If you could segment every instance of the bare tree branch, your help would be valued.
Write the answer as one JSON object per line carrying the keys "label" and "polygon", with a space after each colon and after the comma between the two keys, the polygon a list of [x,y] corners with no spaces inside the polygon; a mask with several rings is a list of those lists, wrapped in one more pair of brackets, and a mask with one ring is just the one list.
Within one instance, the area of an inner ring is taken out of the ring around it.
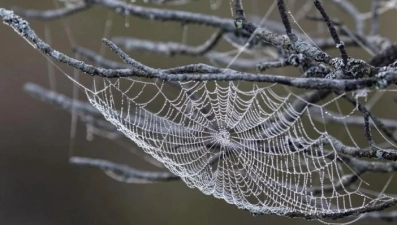
{"label": "bare tree branch", "polygon": [[134,169],[126,165],[118,164],[106,160],[89,158],[79,157],[74,156],[69,159],[69,162],[76,165],[93,167],[95,168],[99,168],[106,171],[110,171],[122,177],[125,181],[134,182],[157,182],[172,181],[181,180],[178,176],[168,172],[152,172]]}
{"label": "bare tree branch", "polygon": [[[115,70],[102,68],[93,66],[72,58],[52,48],[38,37],[30,27],[27,21],[16,15],[11,11],[0,9],[0,15],[3,19],[4,23],[13,28],[16,32],[27,40],[35,47],[58,61],[69,65],[87,74],[110,78],[117,78],[134,76],[135,77],[158,78],[161,80],[172,81],[186,81],[191,80],[198,81],[209,80],[230,81],[234,80],[276,83],[299,88],[320,90],[329,89],[345,91],[351,91],[374,86],[385,88],[390,84],[397,82],[397,69],[393,68],[381,68],[386,71],[383,71],[372,78],[354,79],[349,80],[309,78],[294,78],[276,75],[253,74],[240,72],[228,69],[222,69],[216,68],[203,64],[199,64],[191,65],[188,70],[181,74],[170,74],[166,70],[162,70],[151,68],[140,63],[129,57],[120,49],[106,40],[105,41],[115,52],[134,66],[134,69],[119,69]],[[183,68],[173,68],[167,70],[181,70]],[[192,73],[200,73],[198,74],[190,74]]]}

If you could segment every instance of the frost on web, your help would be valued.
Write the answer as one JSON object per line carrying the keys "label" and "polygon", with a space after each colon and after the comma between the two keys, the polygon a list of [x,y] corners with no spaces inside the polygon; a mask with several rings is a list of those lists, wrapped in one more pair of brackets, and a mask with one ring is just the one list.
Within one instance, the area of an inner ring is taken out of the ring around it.
{"label": "frost on web", "polygon": [[359,191],[363,181],[359,180],[355,187],[343,187],[343,180],[348,179],[344,170],[342,160],[332,145],[324,145],[322,141],[330,138],[324,124],[320,125],[310,115],[310,109],[314,108],[321,112],[324,106],[312,104],[290,92],[284,95],[278,93],[270,87],[261,87],[255,83],[215,82],[190,82],[167,83],[163,81],[137,78],[107,79],[96,79],[93,90],[85,90],[90,102],[113,124],[123,133],[145,151],[161,162],[172,172],[179,176],[189,187],[197,188],[204,193],[224,200],[241,208],[256,213],[268,213],[293,216],[328,216],[338,213],[358,212],[369,205],[390,200],[387,196],[370,196]]}

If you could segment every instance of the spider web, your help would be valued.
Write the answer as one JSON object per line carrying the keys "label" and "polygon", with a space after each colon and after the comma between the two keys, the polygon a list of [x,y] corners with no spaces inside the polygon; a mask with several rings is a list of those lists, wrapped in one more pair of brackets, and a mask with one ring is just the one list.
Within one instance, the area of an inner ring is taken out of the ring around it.
{"label": "spider web", "polygon": [[[153,79],[133,78],[107,79],[103,78],[94,78],[93,88],[83,88],[91,104],[99,110],[109,122],[141,148],[182,179],[189,187],[198,189],[205,194],[220,198],[231,204],[254,213],[289,215],[296,213],[307,215],[330,215],[346,212],[356,212],[376,203],[386,202],[392,198],[385,195],[374,196],[362,191],[361,187],[368,184],[359,178],[355,186],[344,187],[343,182],[353,172],[344,162],[333,145],[323,145],[324,141],[333,139],[323,118],[329,114],[325,107],[338,100],[339,96],[329,99],[322,104],[314,104],[299,95],[287,90],[281,93],[277,85],[264,86],[256,83],[238,82],[218,82],[214,81],[200,82],[179,82],[171,83]],[[347,127],[345,127],[349,138],[357,146]],[[349,114],[356,112],[356,107]],[[317,116],[311,116],[315,111]]]}
{"label": "spider web", "polygon": [[93,91],[87,89],[86,93],[89,100],[112,124],[146,152],[162,163],[172,172],[179,176],[189,187],[197,188],[204,193],[222,199],[241,208],[257,213],[270,213],[282,215],[298,212],[310,215],[328,215],[339,212],[356,211],[376,202],[388,201],[390,197],[375,198],[360,192],[362,180],[358,184],[356,189],[347,188],[340,183],[345,177],[340,165],[341,159],[332,145],[324,146],[320,140],[330,138],[326,128],[317,125],[310,115],[310,108],[315,108],[323,113],[323,106],[310,103],[292,93],[283,96],[273,91],[271,87],[260,87],[255,83],[244,83],[244,89],[238,87],[243,84],[232,82],[178,82],[171,85],[180,87],[179,91],[170,92],[170,85],[160,80],[123,78],[118,80],[96,79]]}

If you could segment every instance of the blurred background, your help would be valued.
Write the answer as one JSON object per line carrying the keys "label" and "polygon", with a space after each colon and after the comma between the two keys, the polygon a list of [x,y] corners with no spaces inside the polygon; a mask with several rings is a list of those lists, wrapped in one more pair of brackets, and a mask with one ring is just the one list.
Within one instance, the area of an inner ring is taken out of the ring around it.
{"label": "blurred background", "polygon": [[[225,202],[203,194],[199,190],[189,188],[182,182],[174,182],[150,184],[126,184],[115,181],[99,170],[69,164],[68,160],[71,155],[85,156],[108,159],[142,168],[148,168],[139,155],[130,153],[134,147],[127,142],[115,143],[105,138],[95,137],[91,140],[87,139],[86,127],[82,123],[77,123],[76,138],[71,140],[71,115],[67,112],[33,98],[21,90],[26,82],[33,82],[48,88],[52,85],[59,92],[72,97],[73,86],[63,73],[74,76],[71,68],[60,65],[60,69],[49,67],[47,59],[26,42],[7,26],[0,24],[0,66],[1,70],[0,93],[0,224],[16,224],[20,225],[47,224],[61,225],[114,224],[229,224],[316,224],[320,223],[268,215],[255,217]],[[71,45],[83,46],[99,53],[106,21],[112,22],[110,36],[131,36],[158,41],[171,41],[178,42],[184,39],[191,45],[202,44],[214,30],[193,26],[184,29],[180,24],[141,20],[134,17],[123,17],[98,7],[61,20],[45,21],[28,20],[38,35],[49,42],[54,48],[73,56]],[[132,52],[132,57],[148,65],[162,68],[207,61],[201,58],[182,57],[178,56],[172,58]],[[182,6],[173,6],[169,8],[216,15],[224,17],[232,17],[229,2],[225,1],[215,10],[211,9],[210,0],[201,0]],[[15,7],[35,9],[48,9],[58,7],[53,0],[28,1],[24,0],[0,0],[0,7],[11,9]],[[393,41],[397,39],[397,32],[390,28],[397,18],[396,14],[393,10],[381,15],[381,34]],[[244,1],[246,12],[257,13],[262,17],[272,1]],[[391,97],[386,97],[373,109],[378,113],[395,118],[395,104],[390,106]],[[349,26],[352,20],[335,7],[331,7],[328,12]],[[353,0],[363,12],[370,9],[370,0]],[[370,55],[359,49],[348,52],[365,60],[370,59]],[[299,24],[307,31],[313,29],[313,22],[308,23],[303,20]],[[231,49],[229,45],[223,42],[219,49]],[[278,20],[278,15],[275,10],[269,17]],[[106,57],[117,59],[108,49]],[[80,74],[82,82],[90,79]],[[80,99],[85,99],[84,93],[80,93]],[[55,79],[50,78],[53,69]]]}

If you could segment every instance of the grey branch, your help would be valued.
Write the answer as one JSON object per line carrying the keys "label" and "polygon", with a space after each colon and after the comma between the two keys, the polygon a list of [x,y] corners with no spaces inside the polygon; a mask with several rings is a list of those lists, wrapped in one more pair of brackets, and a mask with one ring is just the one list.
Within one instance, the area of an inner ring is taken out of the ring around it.
{"label": "grey branch", "polygon": [[[386,88],[389,84],[397,82],[397,69],[393,68],[385,67],[379,75],[370,78],[354,79],[336,79],[314,78],[295,78],[276,75],[255,74],[240,72],[229,69],[220,69],[204,64],[196,64],[189,66],[189,70],[184,70],[181,68],[173,68],[166,70],[150,68],[132,59],[120,49],[107,40],[104,41],[123,59],[129,61],[127,62],[135,67],[131,69],[107,69],[87,64],[82,61],[72,58],[52,48],[38,37],[34,31],[30,27],[27,21],[16,15],[11,11],[4,9],[0,9],[0,17],[2,17],[4,23],[13,28],[16,32],[39,50],[58,61],[69,65],[89,75],[111,78],[132,77],[137,77],[156,78],[167,81],[186,81],[190,80],[199,81],[207,80],[230,81],[237,80],[244,81],[257,82],[276,83],[299,88],[308,89],[323,90],[328,89],[344,91],[350,91],[375,86],[382,84],[382,88]],[[170,70],[184,72],[182,73],[169,73]]]}
{"label": "grey branch", "polygon": [[[66,96],[41,87],[32,83],[28,83],[24,86],[24,90],[31,95],[45,102],[59,107],[70,112],[77,112],[81,121],[88,125],[94,126],[94,127],[109,133],[112,133],[112,136],[116,137],[120,137],[125,136],[118,131],[116,127],[106,120],[104,118],[103,114],[100,112],[93,106],[91,104],[74,99],[72,99]],[[169,121],[161,121],[159,120],[155,122],[151,126],[145,125],[143,115],[138,113],[136,114],[131,110],[128,119],[129,123],[133,124],[138,127],[145,127],[146,129],[150,129],[154,132],[166,132],[170,128]],[[173,132],[179,132],[180,136],[185,132],[182,130],[176,130]],[[120,112],[116,112],[114,113],[120,114]]]}
{"label": "grey branch", "polygon": [[15,9],[16,12],[27,18],[31,18],[45,20],[57,19],[63,17],[68,16],[90,7],[97,5],[102,6],[122,15],[132,15],[140,18],[153,20],[168,21],[180,22],[184,24],[197,24],[222,29],[223,31],[234,32],[236,29],[232,20],[225,18],[183,11],[173,10],[157,9],[139,6],[133,4],[129,4],[123,1],[113,0],[87,0],[84,4],[69,8],[63,8],[56,10],[40,11],[42,10],[27,10]]}
{"label": "grey branch", "polygon": [[109,132],[121,137],[123,135],[113,125],[104,119],[102,114],[94,107],[91,104],[74,99],[74,100],[66,96],[53,91],[48,90],[43,88],[38,85],[32,83],[28,83],[24,85],[24,89],[27,93],[36,98],[40,100],[49,104],[54,105],[68,111],[69,113],[75,112],[83,122],[87,125],[92,125],[97,128],[107,132]]}
{"label": "grey branch", "polygon": [[[345,117],[344,116],[338,113],[329,110],[325,113],[318,108],[314,107],[310,109],[311,116],[317,120],[320,121],[328,123],[336,123],[345,124],[349,126],[360,126],[360,127],[364,126],[364,121],[362,117],[360,116],[349,116],[345,118],[343,118],[343,120],[337,118]],[[397,120],[387,119],[380,119],[384,125],[390,129],[395,130],[397,129]],[[370,125],[373,126],[373,124]]]}
{"label": "grey branch", "polygon": [[213,51],[209,51],[208,45],[208,41],[201,46],[195,47],[190,46],[182,44],[171,42],[167,43],[161,42],[156,42],[134,38],[128,37],[115,37],[111,40],[117,45],[128,51],[141,51],[147,53],[154,53],[161,54],[169,56],[178,55],[202,56],[213,62],[222,64],[227,65],[234,60],[231,66],[233,68],[244,70],[253,69],[261,62],[266,59],[234,59],[226,54],[221,52]]}
{"label": "grey branch", "polygon": [[337,139],[330,136],[325,137],[327,138],[323,138],[319,140],[319,144],[331,145],[335,150],[343,154],[348,155],[355,157],[363,157],[380,159],[384,159],[388,160],[397,161],[397,151],[394,149],[382,149],[378,148],[375,150],[371,150],[363,149],[356,147],[352,147],[344,145],[342,142]]}
{"label": "grey branch", "polygon": [[74,156],[70,158],[69,162],[76,165],[93,167],[113,172],[114,173],[126,180],[132,180],[138,182],[159,182],[180,180],[180,177],[168,172],[154,172],[139,170],[130,167],[126,165],[120,164],[115,163],[107,160],[79,157]]}

